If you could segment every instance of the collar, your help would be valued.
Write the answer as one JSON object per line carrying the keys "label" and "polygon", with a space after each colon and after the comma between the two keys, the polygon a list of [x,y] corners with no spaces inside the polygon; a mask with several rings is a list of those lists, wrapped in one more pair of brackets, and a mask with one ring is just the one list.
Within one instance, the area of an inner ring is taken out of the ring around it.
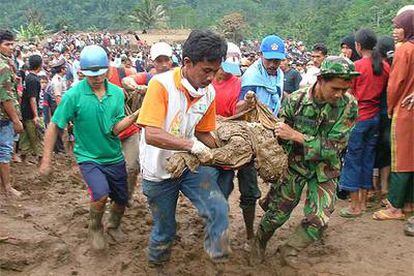
{"label": "collar", "polygon": [[[94,91],[92,89],[87,81],[86,77],[84,80],[82,80],[80,84],[84,87],[83,88],[82,90],[86,93],[84,94],[91,95],[95,95]],[[105,93],[106,96],[113,96],[113,91],[110,89],[108,89],[108,81],[106,78],[104,82],[106,92]]]}
{"label": "collar", "polygon": [[0,59],[7,60],[8,62],[11,58],[7,56],[2,53],[0,53]]}

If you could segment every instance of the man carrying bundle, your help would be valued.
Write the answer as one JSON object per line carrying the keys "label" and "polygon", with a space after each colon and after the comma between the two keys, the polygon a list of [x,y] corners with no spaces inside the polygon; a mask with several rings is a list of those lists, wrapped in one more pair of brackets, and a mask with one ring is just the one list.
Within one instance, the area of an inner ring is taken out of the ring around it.
{"label": "man carrying bundle", "polygon": [[296,268],[298,253],[316,240],[320,239],[334,209],[336,187],[340,169],[339,153],[346,147],[350,131],[357,117],[357,104],[354,98],[347,92],[351,86],[351,79],[360,74],[354,71],[354,65],[349,59],[335,56],[331,56],[326,58],[322,65],[317,81],[312,87],[299,90],[291,94],[284,102],[279,116],[286,123],[278,123],[275,130],[275,134],[284,141],[284,148],[289,154],[289,167],[284,180],[273,184],[266,198],[260,204],[266,212],[263,216],[256,235],[251,252],[250,260],[253,265],[265,260],[265,251],[267,243],[277,229],[283,225],[289,218],[291,213],[300,201],[303,188],[307,185],[307,192],[304,210],[305,217],[295,231],[279,249],[281,256],[282,264]]}

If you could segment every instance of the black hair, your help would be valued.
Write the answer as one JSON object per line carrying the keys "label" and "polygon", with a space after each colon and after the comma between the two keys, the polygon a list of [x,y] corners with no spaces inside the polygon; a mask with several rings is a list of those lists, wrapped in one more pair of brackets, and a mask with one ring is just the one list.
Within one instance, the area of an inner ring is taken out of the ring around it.
{"label": "black hair", "polygon": [[65,70],[66,68],[66,64],[63,64],[63,65],[56,67],[52,67],[51,70],[51,75],[54,76],[54,75],[62,72],[64,68]]}
{"label": "black hair", "polygon": [[382,36],[378,38],[374,53],[380,55],[382,59],[385,59],[391,66],[392,62],[392,59],[393,53],[395,49],[394,39],[390,36]]}
{"label": "black hair", "polygon": [[[360,44],[362,50],[373,50],[375,47],[377,43],[377,37],[375,33],[375,32],[370,29],[361,29],[356,32],[355,37],[355,41]],[[382,74],[383,68],[383,62],[382,64],[383,59],[381,57],[378,53],[373,52],[371,58],[374,75],[378,76]]]}
{"label": "black hair", "polygon": [[41,56],[37,55],[33,55],[28,58],[29,63],[29,69],[31,70],[35,70],[41,67],[42,63],[42,59]]}
{"label": "black hair", "polygon": [[5,41],[14,41],[15,39],[14,35],[11,31],[7,30],[0,30],[0,43],[3,43]]}
{"label": "black hair", "polygon": [[186,56],[194,63],[205,61],[211,62],[212,61],[220,61],[224,59],[226,55],[227,49],[227,45],[226,41],[222,37],[215,33],[209,30],[193,30],[190,34],[183,46],[183,61]]}
{"label": "black hair", "polygon": [[325,57],[328,53],[328,49],[325,44],[321,43],[318,43],[314,45],[312,50],[315,51],[320,51]]}
{"label": "black hair", "polygon": [[373,50],[377,42],[377,37],[375,33],[375,32],[370,29],[359,29],[355,34],[355,41],[360,44],[362,49],[367,50]]}
{"label": "black hair", "polygon": [[352,54],[350,59],[354,62],[360,59],[361,58],[357,52],[355,46],[355,39],[354,35],[351,35],[344,37],[341,42],[341,48],[343,45],[347,45],[352,51]]}
{"label": "black hair", "polygon": [[39,76],[40,81],[41,80],[44,80],[49,81],[48,77],[46,75],[43,75]]}

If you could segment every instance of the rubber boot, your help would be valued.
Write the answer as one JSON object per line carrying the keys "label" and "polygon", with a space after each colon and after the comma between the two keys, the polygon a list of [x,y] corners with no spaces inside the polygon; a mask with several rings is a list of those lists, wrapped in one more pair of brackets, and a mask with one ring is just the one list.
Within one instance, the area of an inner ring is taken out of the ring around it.
{"label": "rubber boot", "polygon": [[251,247],[249,259],[250,265],[257,265],[261,263],[265,260],[265,253],[268,240],[272,237],[273,233],[274,232],[266,232],[262,230],[260,226],[259,227],[255,237],[253,238],[253,242],[251,243]]}
{"label": "rubber boot", "polygon": [[298,269],[300,265],[298,261],[298,255],[301,251],[314,242],[314,241],[307,233],[304,228],[300,224],[300,226],[296,228],[295,232],[291,235],[289,237],[286,243],[285,243],[278,248],[279,253],[280,251],[281,262],[283,266],[288,266],[293,268]]}
{"label": "rubber boot", "polygon": [[96,210],[97,209],[91,206],[90,210],[89,233],[89,238],[91,245],[91,247],[95,250],[102,250],[106,248],[106,242],[103,234],[103,230],[102,219],[104,212],[104,210],[100,211]]}
{"label": "rubber boot", "polygon": [[244,247],[245,251],[250,251],[251,245],[253,241],[254,235],[254,229],[255,209],[256,205],[252,205],[242,209],[243,216],[246,229],[246,232],[247,242]]}
{"label": "rubber boot", "polygon": [[134,169],[130,169],[129,171],[128,169],[128,180],[127,178],[128,184],[128,207],[133,207],[133,195],[135,190],[137,179],[138,174],[138,170]]}
{"label": "rubber boot", "polygon": [[124,233],[122,231],[120,225],[125,209],[124,207],[119,207],[114,205],[113,203],[110,213],[107,226],[107,232],[115,241],[120,242],[125,241],[126,237]]}

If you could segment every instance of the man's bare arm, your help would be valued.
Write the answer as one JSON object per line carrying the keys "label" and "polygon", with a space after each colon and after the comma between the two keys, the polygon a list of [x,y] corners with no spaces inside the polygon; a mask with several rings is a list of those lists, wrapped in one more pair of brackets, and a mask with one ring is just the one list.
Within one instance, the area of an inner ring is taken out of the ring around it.
{"label": "man's bare arm", "polygon": [[146,143],[155,147],[156,147],[168,150],[180,150],[191,151],[193,144],[192,140],[180,138],[175,136],[160,128],[147,126],[145,128],[145,133]]}
{"label": "man's bare arm", "polygon": [[217,145],[215,139],[211,133],[212,132],[200,132],[196,131],[195,134],[196,138],[210,148],[217,148]]}

